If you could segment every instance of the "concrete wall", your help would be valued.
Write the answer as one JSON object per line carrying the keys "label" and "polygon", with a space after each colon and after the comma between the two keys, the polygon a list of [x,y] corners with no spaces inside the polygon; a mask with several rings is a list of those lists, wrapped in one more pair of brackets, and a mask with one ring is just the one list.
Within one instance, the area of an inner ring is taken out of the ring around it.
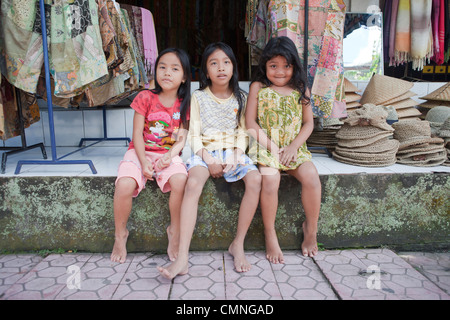
{"label": "concrete wall", "polygon": [[[450,216],[449,207],[450,174],[388,174],[384,175],[353,174],[349,175],[321,175],[323,190],[318,239],[326,248],[349,247],[385,246],[410,248],[427,246],[433,248],[449,247]],[[15,251],[25,250],[58,249],[98,252],[107,252],[112,249],[114,234],[113,203],[114,177],[9,177],[0,180],[0,240],[0,250]],[[236,229],[238,208],[243,194],[243,182],[228,184],[223,179],[215,180],[209,179],[205,187],[199,205],[199,215],[191,250],[226,249],[233,238]],[[128,245],[129,251],[144,251],[165,252],[167,243],[165,230],[169,222],[168,195],[161,193],[154,183],[150,182],[145,190],[134,201],[134,207],[128,225],[130,232]],[[286,249],[299,249],[302,239],[301,223],[305,220],[300,200],[301,189],[296,180],[289,176],[283,176],[279,192],[280,200],[276,224],[281,246]],[[246,249],[264,249],[263,226],[259,209],[248,233]]]}

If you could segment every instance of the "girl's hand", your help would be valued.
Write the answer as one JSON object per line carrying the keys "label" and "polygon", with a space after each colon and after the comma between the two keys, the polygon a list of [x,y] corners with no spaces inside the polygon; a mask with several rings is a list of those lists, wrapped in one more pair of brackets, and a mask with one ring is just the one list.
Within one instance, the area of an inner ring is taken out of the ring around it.
{"label": "girl's hand", "polygon": [[170,152],[166,152],[163,157],[159,159],[156,163],[156,169],[159,171],[167,167],[171,164],[172,158],[171,160]]}
{"label": "girl's hand", "polygon": [[219,178],[223,176],[224,173],[223,170],[224,165],[221,161],[213,157],[206,153],[206,155],[203,159],[207,165],[210,173],[211,177],[215,178]]}
{"label": "girl's hand", "polygon": [[296,162],[297,160],[297,149],[291,145],[288,146],[283,148],[282,147],[279,151],[279,162],[285,166],[288,167],[290,167],[290,163],[292,162]]}
{"label": "girl's hand", "polygon": [[144,177],[148,179],[149,180],[153,180],[153,176],[154,170],[152,165],[151,162],[147,161],[143,164],[143,166],[142,168]]}
{"label": "girl's hand", "polygon": [[215,178],[219,178],[223,176],[224,172],[224,169],[223,164],[222,164],[218,162],[216,162],[208,164],[208,169],[210,173],[211,177]]}
{"label": "girl's hand", "polygon": [[244,162],[242,160],[241,155],[244,153],[239,149],[235,149],[231,155],[226,158],[225,162],[225,166],[223,170],[224,173],[235,170],[238,164],[244,164]]}

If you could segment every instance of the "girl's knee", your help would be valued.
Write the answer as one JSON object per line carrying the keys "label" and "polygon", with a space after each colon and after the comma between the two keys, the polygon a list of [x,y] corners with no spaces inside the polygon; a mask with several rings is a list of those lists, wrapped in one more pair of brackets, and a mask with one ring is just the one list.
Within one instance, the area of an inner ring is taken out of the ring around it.
{"label": "girl's knee", "polygon": [[264,193],[273,194],[271,193],[278,192],[281,177],[279,173],[278,174],[270,175],[262,175],[262,179],[261,190]]}
{"label": "girl's knee", "polygon": [[118,196],[132,196],[137,187],[137,182],[132,178],[128,177],[124,177],[119,179],[116,183],[115,188],[115,195]]}
{"label": "girl's knee", "polygon": [[261,174],[256,170],[255,170],[248,172],[244,180],[246,190],[251,190],[259,193],[261,189],[262,179]]}
{"label": "girl's knee", "polygon": [[187,175],[183,174],[176,174],[172,176],[171,176],[169,180],[170,185],[172,192],[183,192],[186,185],[187,179]]}

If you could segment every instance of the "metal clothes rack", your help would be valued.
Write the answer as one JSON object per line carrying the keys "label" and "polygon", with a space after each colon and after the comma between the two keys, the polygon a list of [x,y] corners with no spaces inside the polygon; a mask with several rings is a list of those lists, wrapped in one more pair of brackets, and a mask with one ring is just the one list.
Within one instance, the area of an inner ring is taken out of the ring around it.
{"label": "metal clothes rack", "polygon": [[39,147],[40,147],[44,159],[47,159],[47,155],[46,150],[43,143],[40,143],[29,146],[27,146],[22,110],[22,102],[20,98],[20,93],[19,89],[15,87],[15,97],[17,105],[18,112],[18,116],[20,132],[22,147],[0,147],[0,150],[12,150],[4,153],[2,155],[1,170],[1,174],[4,174],[6,169],[6,164],[8,155],[11,155],[22,152]]}
{"label": "metal clothes rack", "polygon": [[52,95],[51,93],[49,63],[48,53],[47,36],[46,38],[47,30],[45,16],[44,0],[39,0],[39,4],[41,16],[41,26],[43,42],[44,59],[47,102],[49,116],[50,138],[51,142],[52,160],[48,161],[36,160],[22,160],[18,161],[15,173],[16,174],[20,173],[21,167],[28,164],[47,165],[61,165],[66,164],[70,165],[77,164],[85,164],[89,166],[93,174],[97,174],[97,171],[91,160],[61,160],[64,158],[100,142],[107,140],[125,140],[129,142],[132,141],[128,138],[107,138],[106,121],[106,107],[103,105],[103,120],[104,138],[84,138],[80,140],[79,148],[86,140],[99,140],[96,142],[76,150],[58,158],[56,153],[55,134],[53,112]]}

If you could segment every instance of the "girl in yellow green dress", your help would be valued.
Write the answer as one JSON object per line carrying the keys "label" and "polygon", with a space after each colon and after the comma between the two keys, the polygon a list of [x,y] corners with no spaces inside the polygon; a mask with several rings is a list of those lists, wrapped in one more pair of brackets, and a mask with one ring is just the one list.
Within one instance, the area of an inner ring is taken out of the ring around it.
{"label": "girl in yellow green dress", "polygon": [[284,171],[296,178],[300,182],[302,187],[301,198],[306,218],[302,225],[304,237],[301,247],[303,256],[315,256],[318,251],[316,236],[321,200],[321,185],[318,173],[314,164],[310,161],[312,157],[306,146],[306,141],[314,129],[314,120],[307,87],[305,73],[301,66],[296,48],[292,40],[286,37],[278,37],[270,39],[262,53],[255,77],[250,86],[245,116],[247,129],[250,136],[254,138],[249,154],[258,164],[262,177],[262,186],[260,202],[264,226],[266,249],[266,256],[271,263],[284,263],[283,254],[278,242],[275,227],[275,220],[278,204],[278,191],[281,177],[280,172]]}

